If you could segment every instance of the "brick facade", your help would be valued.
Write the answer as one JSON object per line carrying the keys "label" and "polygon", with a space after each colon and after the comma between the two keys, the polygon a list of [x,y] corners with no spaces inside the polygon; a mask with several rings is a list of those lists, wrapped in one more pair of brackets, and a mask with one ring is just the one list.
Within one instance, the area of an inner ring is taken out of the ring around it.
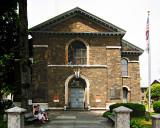
{"label": "brick facade", "polygon": [[[122,54],[122,50],[126,51],[130,50],[139,51],[134,46],[128,45],[126,43],[122,45],[122,36],[118,36],[114,35],[112,36],[108,35],[106,36],[102,34],[93,35],[93,33],[102,32],[115,32],[119,31],[114,29],[99,23],[99,22],[79,14],[70,18],[64,19],[60,22],[53,24],[46,25],[45,27],[39,28],[36,27],[32,29],[33,43],[33,56],[34,60],[33,69],[32,81],[33,87],[33,102],[48,103],[49,107],[63,107],[65,103],[70,107],[70,89],[69,85],[71,80],[75,77],[74,75],[76,71],[80,71],[80,77],[83,78],[87,85],[84,88],[84,107],[88,107],[88,103],[92,108],[105,108],[107,103],[118,103],[123,102],[123,87],[127,87],[128,91],[128,102],[140,103],[141,99],[140,94],[141,93],[140,86],[140,75],[138,59],[139,59],[139,55],[133,54]],[[77,65],[73,66],[68,64],[68,46],[73,40],[79,40],[83,42],[87,47],[87,65]],[[128,77],[122,77],[121,63],[121,59],[124,57],[128,59]],[[111,99],[111,89],[114,88],[119,89],[119,94],[118,99]],[[55,96],[58,96],[58,100],[55,101]],[[53,32],[49,35],[48,32]],[[96,100],[98,96],[100,99]],[[112,46],[111,48],[106,46]]]}

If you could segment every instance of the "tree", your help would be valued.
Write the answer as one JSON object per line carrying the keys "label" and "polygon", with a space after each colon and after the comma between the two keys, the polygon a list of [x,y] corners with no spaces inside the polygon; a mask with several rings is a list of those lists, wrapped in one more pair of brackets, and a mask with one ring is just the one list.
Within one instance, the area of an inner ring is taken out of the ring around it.
{"label": "tree", "polygon": [[22,90],[22,94],[24,97],[21,102],[22,103],[22,107],[27,109],[28,111],[32,111],[32,107],[28,105],[28,99],[31,99],[31,70],[29,57],[29,53],[28,36],[28,28],[27,11],[27,0],[18,0],[19,6],[19,34],[18,32],[19,37],[18,39],[19,43],[20,59],[20,69]]}
{"label": "tree", "polygon": [[14,57],[15,55],[13,51],[12,50],[17,44],[18,46],[17,39],[17,32],[18,24],[17,5],[17,1],[15,0],[9,1],[11,0],[1,0],[0,5],[0,99],[2,99],[2,95],[14,92],[15,87],[14,84],[15,83],[14,80]]}
{"label": "tree", "polygon": [[[155,99],[156,97],[157,101],[160,97],[160,84],[153,84],[151,87],[151,99]],[[148,87],[146,94],[147,99],[149,96],[149,89]]]}
{"label": "tree", "polygon": [[[25,108],[30,111],[32,110],[31,106],[28,106],[27,102],[31,97],[30,84],[31,86],[31,71],[29,57],[28,35],[28,30],[27,9],[27,0],[1,0],[0,7],[0,97],[2,97],[1,91],[2,92],[4,93],[9,92],[14,92],[15,88],[18,86],[13,83],[17,83],[16,82],[14,78],[14,70],[17,70],[13,63],[14,63],[14,58],[15,56],[20,59],[20,66],[18,67],[20,70],[21,91],[22,107]],[[19,16],[18,18],[17,10],[18,4],[19,6]],[[18,48],[18,52],[13,51],[17,48]]]}

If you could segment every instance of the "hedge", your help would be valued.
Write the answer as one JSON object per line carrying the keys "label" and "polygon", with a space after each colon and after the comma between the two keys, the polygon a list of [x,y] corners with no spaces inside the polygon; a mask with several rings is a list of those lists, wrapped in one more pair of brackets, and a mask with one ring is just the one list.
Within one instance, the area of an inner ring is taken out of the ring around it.
{"label": "hedge", "polygon": [[113,112],[113,109],[118,107],[123,106],[129,108],[133,110],[131,113],[131,117],[138,117],[145,116],[146,109],[144,105],[136,103],[115,103],[117,104],[110,105],[109,109],[110,107],[110,112]]}
{"label": "hedge", "polygon": [[153,104],[153,108],[155,113],[160,113],[160,101],[155,101]]}
{"label": "hedge", "polygon": [[109,111],[107,111],[103,113],[103,117],[109,118],[107,117],[110,115],[114,116],[114,114]]}

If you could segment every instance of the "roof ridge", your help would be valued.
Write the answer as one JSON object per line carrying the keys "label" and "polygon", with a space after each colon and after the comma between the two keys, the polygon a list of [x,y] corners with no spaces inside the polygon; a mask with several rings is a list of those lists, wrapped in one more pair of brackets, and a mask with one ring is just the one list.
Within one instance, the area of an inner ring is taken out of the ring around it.
{"label": "roof ridge", "polygon": [[33,31],[35,31],[33,30],[39,29],[48,25],[56,21],[61,20],[61,18],[65,18],[65,17],[73,14],[79,11],[84,14],[87,15],[93,19],[97,19],[95,20],[99,21],[106,26],[106,25],[110,27],[112,27],[112,29],[115,29],[120,32],[126,32],[126,31],[119,27],[109,22],[104,20],[101,18],[97,17],[97,16],[90,13],[78,7],[76,7],[72,9],[56,16],[45,21],[29,29]]}

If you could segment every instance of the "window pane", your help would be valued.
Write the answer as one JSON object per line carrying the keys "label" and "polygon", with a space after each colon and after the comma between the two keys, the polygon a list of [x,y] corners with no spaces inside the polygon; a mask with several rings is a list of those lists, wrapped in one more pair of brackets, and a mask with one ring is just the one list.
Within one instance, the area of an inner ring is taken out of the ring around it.
{"label": "window pane", "polygon": [[80,78],[76,78],[72,80],[70,84],[72,86],[85,86],[85,81]]}
{"label": "window pane", "polygon": [[128,61],[126,59],[122,59],[121,62],[122,74],[122,76],[128,76]]}
{"label": "window pane", "polygon": [[71,43],[68,48],[68,64],[71,65],[75,65],[73,64],[78,65],[82,65],[86,64],[87,60],[86,62],[87,58],[86,60],[87,54],[86,55],[87,51],[86,53],[87,50],[85,44],[79,41],[74,41],[76,42]]}
{"label": "window pane", "polygon": [[122,64],[127,64],[127,60],[123,59],[122,60]]}

